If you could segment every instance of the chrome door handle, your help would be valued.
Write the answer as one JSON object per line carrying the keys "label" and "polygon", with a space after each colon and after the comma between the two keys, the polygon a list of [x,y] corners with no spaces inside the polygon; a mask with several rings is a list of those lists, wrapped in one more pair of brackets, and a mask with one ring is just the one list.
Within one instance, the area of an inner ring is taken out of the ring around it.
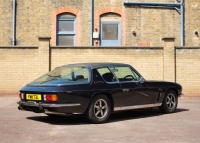
{"label": "chrome door handle", "polygon": [[128,92],[130,90],[128,89],[123,89],[122,88],[123,92]]}

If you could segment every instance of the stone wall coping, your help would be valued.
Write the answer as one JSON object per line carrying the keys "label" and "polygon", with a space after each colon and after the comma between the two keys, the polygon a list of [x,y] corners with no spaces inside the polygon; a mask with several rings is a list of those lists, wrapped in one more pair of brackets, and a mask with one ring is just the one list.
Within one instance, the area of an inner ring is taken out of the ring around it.
{"label": "stone wall coping", "polygon": [[[55,49],[106,49],[104,48],[111,49],[163,49],[163,47],[159,46],[149,47],[151,46],[144,46],[140,47],[136,46],[50,46],[50,48]],[[0,49],[38,49],[38,46],[0,46]],[[200,47],[196,47],[196,48],[200,48]],[[178,46],[177,48],[179,48]]]}
{"label": "stone wall coping", "polygon": [[199,47],[195,46],[177,46],[174,48],[179,49],[200,49],[200,45]]}
{"label": "stone wall coping", "polygon": [[50,46],[50,48],[55,49],[163,49],[163,47],[159,46],[152,47],[148,46],[147,47],[143,46],[145,47],[131,46]]}
{"label": "stone wall coping", "polygon": [[0,49],[38,49],[38,46],[0,46]]}

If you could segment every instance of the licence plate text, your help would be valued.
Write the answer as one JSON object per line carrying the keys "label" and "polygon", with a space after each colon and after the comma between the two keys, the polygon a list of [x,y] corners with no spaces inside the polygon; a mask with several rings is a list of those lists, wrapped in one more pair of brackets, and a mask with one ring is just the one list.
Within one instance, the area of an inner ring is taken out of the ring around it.
{"label": "licence plate text", "polygon": [[41,100],[41,94],[26,94],[26,99],[29,100]]}

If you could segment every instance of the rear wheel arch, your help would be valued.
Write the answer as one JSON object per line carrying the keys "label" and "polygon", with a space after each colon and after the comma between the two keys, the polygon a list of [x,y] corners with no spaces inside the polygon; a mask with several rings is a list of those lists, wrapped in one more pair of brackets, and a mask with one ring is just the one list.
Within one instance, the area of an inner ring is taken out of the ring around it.
{"label": "rear wheel arch", "polygon": [[105,94],[107,93],[99,93],[92,96],[92,97],[90,102],[88,106],[86,112],[85,110],[85,114],[89,122],[90,121],[92,123],[103,123],[107,121],[109,117],[112,110],[112,104],[111,100],[113,100],[108,97],[110,96]]}
{"label": "rear wheel arch", "polygon": [[114,102],[113,98],[111,94],[106,92],[98,92],[100,93],[96,93],[91,97],[90,102],[90,104],[89,102],[87,109],[91,103],[92,99],[97,96],[100,95],[104,95],[108,97],[110,101],[111,105],[111,109],[113,112],[114,108]]}
{"label": "rear wheel arch", "polygon": [[105,95],[109,98],[111,105],[111,109],[113,112],[114,108],[114,103],[112,95],[109,93],[105,93]]}

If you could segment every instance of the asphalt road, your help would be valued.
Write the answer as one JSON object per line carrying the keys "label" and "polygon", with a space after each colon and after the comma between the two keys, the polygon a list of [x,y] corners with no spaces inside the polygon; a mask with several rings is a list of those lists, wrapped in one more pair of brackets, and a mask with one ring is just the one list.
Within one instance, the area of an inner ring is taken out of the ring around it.
{"label": "asphalt road", "polygon": [[157,108],[152,110],[150,109],[134,110],[112,113],[108,122],[104,124],[89,124],[83,115],[72,115],[64,117],[55,118],[51,118],[44,114],[40,114],[24,111],[20,111],[16,108],[19,106],[15,103],[18,101],[18,97],[9,97],[5,96],[0,98],[0,142],[3,143],[52,143],[56,142],[63,143],[88,143],[92,142],[96,143],[101,142],[116,143],[120,142],[129,143],[196,143],[200,143],[200,98],[179,98],[179,103],[177,111],[172,114],[162,114]]}

